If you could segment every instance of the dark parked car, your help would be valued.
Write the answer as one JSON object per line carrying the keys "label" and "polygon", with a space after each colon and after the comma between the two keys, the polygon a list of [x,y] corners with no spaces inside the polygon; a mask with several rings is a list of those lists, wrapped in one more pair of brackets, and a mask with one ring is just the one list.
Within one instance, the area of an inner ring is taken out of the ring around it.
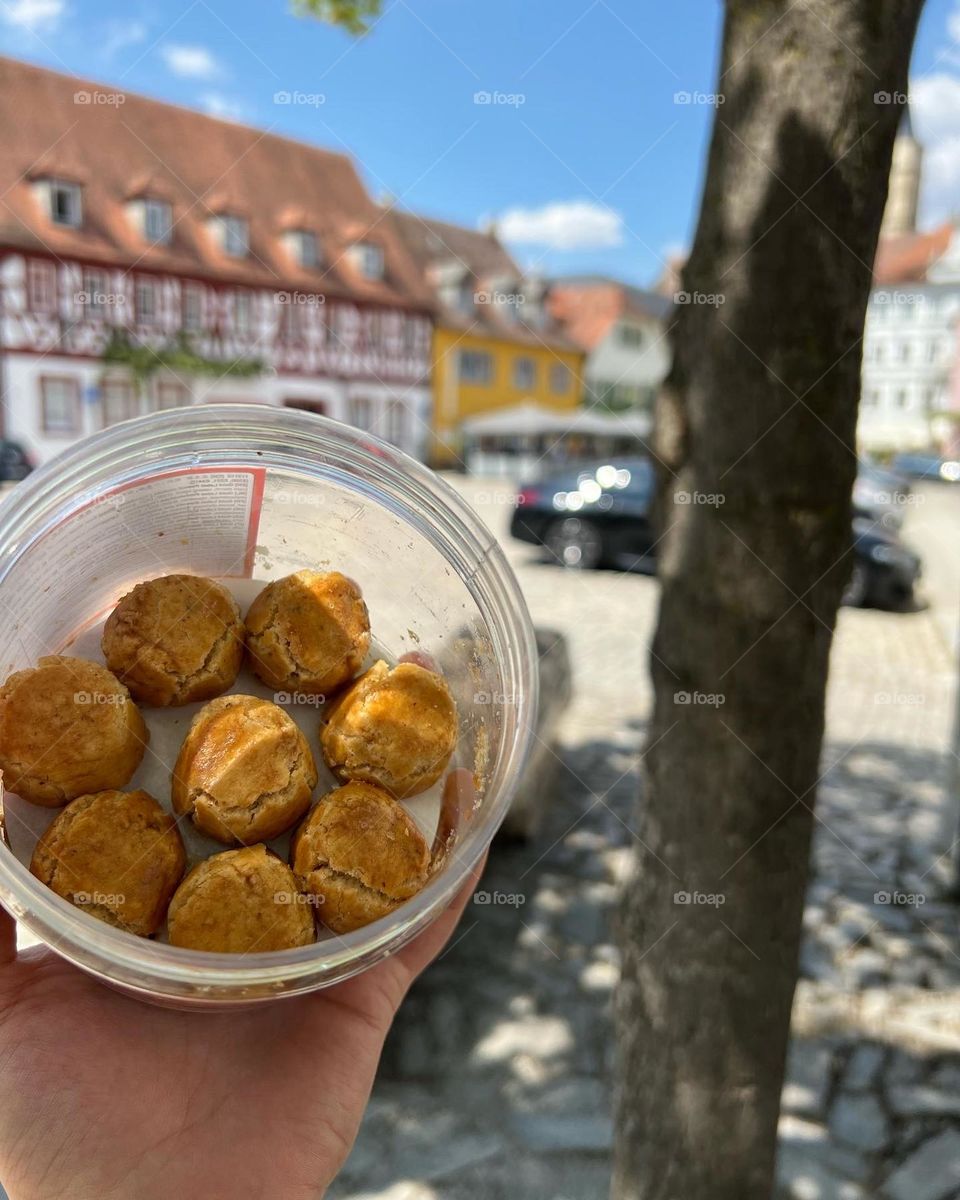
{"label": "dark parked car", "polygon": [[[651,517],[655,473],[649,460],[641,458],[584,466],[520,488],[511,525],[512,537],[545,548],[551,559],[568,568],[583,569],[610,566],[625,570],[651,570],[654,566],[657,538]],[[921,569],[920,558],[906,547],[895,530],[877,513],[868,516],[859,508],[853,521],[854,565],[843,603],[858,606],[902,607],[910,602]]]}
{"label": "dark parked car", "polygon": [[953,459],[944,459],[934,454],[910,453],[897,455],[891,464],[894,471],[909,478],[939,480],[953,483],[960,482],[960,461]]}
{"label": "dark parked car", "polygon": [[26,478],[32,470],[33,466],[26,452],[19,443],[0,438],[0,483],[18,482]]}

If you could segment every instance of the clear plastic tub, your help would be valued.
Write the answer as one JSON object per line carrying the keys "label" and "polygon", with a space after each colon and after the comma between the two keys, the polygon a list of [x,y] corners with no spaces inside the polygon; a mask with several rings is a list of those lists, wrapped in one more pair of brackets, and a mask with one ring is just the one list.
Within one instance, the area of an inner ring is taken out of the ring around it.
{"label": "clear plastic tub", "polygon": [[[233,955],[189,951],[117,931],[58,897],[28,873],[29,853],[35,838],[56,814],[8,796],[0,809],[0,903],[56,952],[108,983],[156,1002],[218,1008],[315,990],[364,970],[405,944],[444,909],[482,856],[510,805],[533,735],[537,698],[536,649],[529,617],[516,581],[493,535],[448,485],[420,464],[362,431],[298,411],[248,404],[197,406],[130,421],[83,441],[28,478],[0,507],[0,679],[52,652],[98,658],[96,631],[119,597],[139,580],[179,571],[221,578],[243,601],[257,585],[302,568],[339,569],[361,584],[379,653],[394,660],[413,651],[433,656],[454,692],[460,716],[460,741],[448,771],[472,776],[477,795],[443,868],[418,895],[388,917],[353,933],[290,951]],[[159,786],[172,764],[164,730],[132,786],[145,785],[169,809],[169,787]],[[411,807],[429,840],[437,821],[440,786]],[[316,710],[289,709],[308,732],[319,764]],[[199,849],[187,839],[191,861],[218,848]],[[195,706],[179,710],[183,733]],[[334,782],[323,774],[317,795]]]}

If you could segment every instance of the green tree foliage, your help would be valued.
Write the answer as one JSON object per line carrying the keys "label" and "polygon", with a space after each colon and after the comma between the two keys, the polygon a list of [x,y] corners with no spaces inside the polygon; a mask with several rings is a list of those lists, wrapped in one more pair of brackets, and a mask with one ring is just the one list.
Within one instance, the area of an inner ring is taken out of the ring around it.
{"label": "green tree foliage", "polygon": [[294,11],[299,15],[308,15],[338,26],[355,35],[361,35],[367,32],[381,12],[381,0],[292,0]]}
{"label": "green tree foliage", "polygon": [[181,376],[232,377],[250,378],[263,374],[264,364],[257,359],[239,359],[229,362],[205,358],[192,349],[185,334],[179,334],[172,344],[157,350],[132,341],[124,331],[114,330],[102,356],[104,365],[126,367],[139,387],[143,387],[152,375],[163,368]]}

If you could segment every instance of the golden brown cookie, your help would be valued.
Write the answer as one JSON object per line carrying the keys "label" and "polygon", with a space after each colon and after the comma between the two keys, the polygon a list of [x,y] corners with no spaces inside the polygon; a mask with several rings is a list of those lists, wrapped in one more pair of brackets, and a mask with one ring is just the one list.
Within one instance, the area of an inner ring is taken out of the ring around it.
{"label": "golden brown cookie", "polygon": [[200,950],[233,953],[255,953],[285,949],[311,944],[315,939],[313,907],[301,892],[291,868],[264,846],[260,845],[215,854],[194,867],[178,889],[170,905],[168,918],[169,940],[172,945]]}
{"label": "golden brown cookie", "polygon": [[369,615],[358,587],[338,572],[322,573],[304,570],[269,583],[252,603],[246,618],[247,648],[252,669],[265,684],[277,690],[313,695],[326,695],[353,677],[362,665],[370,645]]}
{"label": "golden brown cookie", "polygon": [[238,606],[230,593],[219,582],[191,575],[170,575],[139,584],[123,597],[105,623],[101,645],[108,666],[126,683],[135,699],[153,706],[181,705],[218,696],[234,684],[241,665],[243,653],[243,626]]}
{"label": "golden brown cookie", "polygon": [[127,792],[112,790],[77,798],[58,814],[36,844],[30,867],[31,872],[57,894],[102,921],[133,934],[150,937],[162,925],[170,899],[182,877],[186,862],[184,847],[175,822],[152,797],[142,790]]}
{"label": "golden brown cookie", "polygon": [[37,667],[14,673],[0,689],[0,763],[5,789],[37,804],[56,808],[81,795],[122,787],[129,782],[141,761],[150,735],[126,688],[103,665],[67,656],[41,657]]}
{"label": "golden brown cookie", "polygon": [[321,747],[328,766],[342,781],[357,780],[379,785],[398,798],[408,797],[426,790],[441,776],[449,761],[458,739],[457,712],[450,690],[442,676],[408,661],[391,668],[379,660],[332,705],[321,726]]}
{"label": "golden brown cookie", "polygon": [[308,808],[318,775],[307,740],[295,722],[278,705],[252,696],[230,695],[211,701],[196,716],[181,749],[173,772],[172,795],[174,809],[179,815],[189,814],[199,830],[227,844],[252,844],[274,838],[300,819]]}
{"label": "golden brown cookie", "polygon": [[430,853],[423,835],[405,809],[382,789],[363,783],[350,783],[323,797],[298,830],[291,847],[291,863],[303,889],[318,898],[317,913],[322,922],[336,933],[347,933],[389,914],[423,888],[428,876]]}

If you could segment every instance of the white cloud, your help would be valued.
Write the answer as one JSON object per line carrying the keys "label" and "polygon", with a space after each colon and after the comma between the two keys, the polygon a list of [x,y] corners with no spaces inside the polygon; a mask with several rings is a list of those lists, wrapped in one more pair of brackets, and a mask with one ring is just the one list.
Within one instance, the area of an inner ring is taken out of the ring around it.
{"label": "white cloud", "polygon": [[595,249],[621,245],[623,241],[623,218],[612,210],[589,201],[556,201],[537,209],[510,209],[497,220],[498,233],[504,240],[522,244],[543,246],[554,250]]}
{"label": "white cloud", "polygon": [[910,100],[916,135],[924,147],[922,202],[924,223],[937,223],[956,213],[960,207],[960,76],[939,72],[918,79],[911,84]]}
{"label": "white cloud", "polygon": [[147,25],[143,22],[112,22],[106,27],[101,48],[102,56],[110,59],[123,50],[142,43],[146,40],[149,31]]}
{"label": "white cloud", "polygon": [[0,8],[0,17],[5,23],[28,32],[46,31],[51,32],[57,28],[66,8],[65,0],[7,0]]}
{"label": "white cloud", "polygon": [[220,65],[213,55],[204,46],[167,43],[160,47],[160,54],[167,66],[174,74],[184,77],[209,80],[218,77],[222,74]]}
{"label": "white cloud", "polygon": [[206,92],[200,98],[200,102],[204,110],[211,115],[229,120],[238,121],[247,119],[247,112],[242,103],[218,92]]}
{"label": "white cloud", "polygon": [[960,4],[958,4],[955,9],[948,18],[947,25],[948,34],[954,42],[960,44]]}

